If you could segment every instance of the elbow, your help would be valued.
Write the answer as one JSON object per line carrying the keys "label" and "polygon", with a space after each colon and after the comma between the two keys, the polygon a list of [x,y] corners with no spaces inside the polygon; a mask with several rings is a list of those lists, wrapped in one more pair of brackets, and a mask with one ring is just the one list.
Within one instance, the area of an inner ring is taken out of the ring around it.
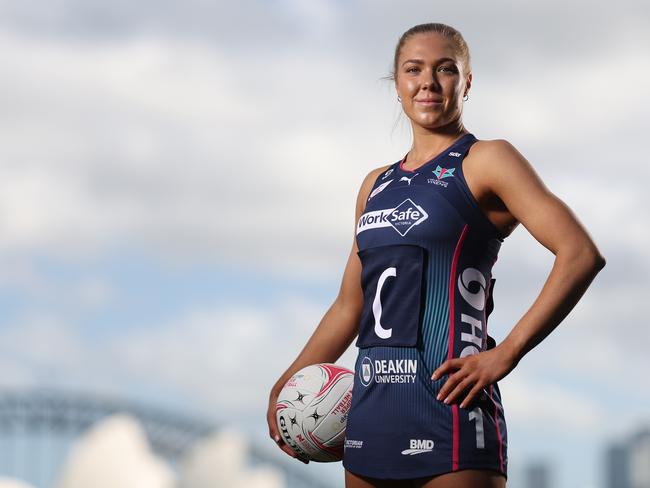
{"label": "elbow", "polygon": [[589,269],[594,276],[600,272],[604,268],[606,264],[606,259],[600,252],[597,248],[591,246],[584,251],[583,255]]}
{"label": "elbow", "polygon": [[605,257],[601,253],[594,243],[592,241],[587,247],[586,252],[589,256],[594,272],[597,273],[605,267],[606,261]]}
{"label": "elbow", "polygon": [[566,249],[565,257],[571,262],[574,269],[579,268],[581,269],[586,273],[594,276],[603,269],[606,263],[606,259],[592,242],[585,245],[574,245]]}

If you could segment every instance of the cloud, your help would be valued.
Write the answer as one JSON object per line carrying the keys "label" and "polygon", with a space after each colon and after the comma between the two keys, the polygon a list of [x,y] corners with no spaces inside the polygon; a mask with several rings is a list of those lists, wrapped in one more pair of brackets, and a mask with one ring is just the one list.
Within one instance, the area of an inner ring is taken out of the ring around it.
{"label": "cloud", "polygon": [[5,477],[0,477],[0,488],[32,488],[30,485],[22,481]]}
{"label": "cloud", "polygon": [[[129,415],[117,414],[99,421],[78,439],[62,467],[57,486],[61,488],[91,487],[98,488],[108,487],[169,488],[204,488],[218,486],[238,487],[279,488],[284,487],[285,483],[282,473],[271,466],[260,466],[253,469],[248,467],[249,446],[242,434],[232,428],[219,431],[190,447],[179,465],[177,474],[161,459],[152,452],[143,429],[139,422]],[[6,488],[14,488],[13,484]]]}
{"label": "cloud", "polygon": [[[354,200],[364,173],[404,155],[408,133],[391,142],[389,126],[396,108],[389,83],[370,82],[367,68],[355,71],[357,60],[322,49],[316,55],[303,45],[254,60],[200,39],[171,38],[149,33],[104,40],[43,39],[5,32],[1,43],[9,47],[4,65],[4,116],[0,117],[0,130],[10,136],[0,152],[5,163],[0,170],[0,203],[5,210],[1,224],[3,253],[44,252],[61,256],[100,255],[126,246],[169,258],[236,262],[242,266],[335,280],[342,270],[352,236]],[[520,148],[552,186],[571,196],[607,191],[612,203],[584,204],[595,215],[589,222],[601,223],[613,208],[641,204],[634,177],[641,170],[630,157],[616,159],[630,171],[618,172],[615,182],[605,178],[616,146],[599,144],[592,152],[590,138],[619,131],[618,126],[642,119],[650,94],[644,89],[602,97],[615,83],[616,72],[598,56],[615,56],[617,69],[644,79],[650,70],[633,39],[622,37],[597,56],[588,52],[578,60],[561,57],[550,66],[533,51],[507,77],[486,67],[476,78],[466,115],[478,137],[507,137]],[[256,86],[256,77],[240,74],[265,72],[263,94]],[[624,151],[631,154],[637,143],[629,139]],[[286,72],[291,73],[293,84],[286,85]],[[341,92],[330,88],[342,84],[347,88]],[[571,163],[556,164],[559,155]],[[48,79],[48,90],[41,90],[43,80]]]}
{"label": "cloud", "polygon": [[541,381],[526,375],[518,371],[500,382],[500,388],[503,398],[504,410],[507,421],[518,428],[533,429],[539,428],[576,433],[591,433],[598,429],[608,418],[607,411],[589,396],[570,391],[558,380],[551,380]]}
{"label": "cloud", "polygon": [[91,486],[95,488],[113,488],[117,486],[128,488],[173,488],[175,484],[175,477],[171,468],[151,452],[144,431],[136,420],[126,415],[115,415],[99,422],[79,439],[65,462],[57,486],[61,488],[85,488]]}
{"label": "cloud", "polygon": [[[323,310],[320,305],[304,297],[296,296],[282,298],[266,307],[234,306],[194,311],[154,330],[144,329],[116,339],[109,347],[112,356],[121,367],[123,375],[142,382],[150,378],[169,384],[213,407],[219,419],[233,413],[240,415],[260,415],[266,405],[271,387],[298,354],[318,323]],[[353,359],[349,355],[340,360],[353,369]]]}
{"label": "cloud", "polygon": [[[0,330],[0,355],[7,371],[13,372],[11,383],[44,384],[53,387],[97,390],[121,393],[125,390],[166,392],[166,396],[192,399],[206,411],[211,411],[214,420],[221,421],[231,414],[262,416],[271,387],[298,354],[318,323],[324,311],[322,305],[306,296],[280,296],[270,304],[256,307],[243,303],[187,310],[163,323],[143,323],[136,327],[107,326],[109,331],[97,336],[86,331],[83,325],[36,314]],[[338,363],[353,369],[354,365],[353,346]]]}
{"label": "cloud", "polygon": [[251,470],[247,465],[248,445],[245,439],[237,432],[233,430],[224,430],[198,442],[187,454],[181,464],[181,476],[179,488],[211,488],[217,486],[225,486],[235,488],[255,487],[260,488],[283,488],[285,484],[284,476],[281,472],[271,466],[261,466]]}

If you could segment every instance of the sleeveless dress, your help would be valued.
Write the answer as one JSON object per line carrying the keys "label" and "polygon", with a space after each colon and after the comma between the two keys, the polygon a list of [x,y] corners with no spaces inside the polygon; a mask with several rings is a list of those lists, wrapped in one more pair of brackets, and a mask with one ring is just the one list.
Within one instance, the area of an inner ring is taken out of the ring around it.
{"label": "sleeveless dress", "polygon": [[492,292],[495,280],[490,275],[504,237],[482,212],[467,186],[462,169],[462,161],[476,138],[471,134],[465,134],[443,152],[413,171],[402,168],[403,158],[377,177],[356,230],[364,303],[359,328],[352,401],[347,421],[344,446],[343,466],[352,473],[381,479],[406,479],[429,476],[471,468],[495,470],[507,478],[507,433],[500,392],[497,383],[484,388],[468,408],[459,408],[460,401],[447,405],[435,398],[448,376],[432,381],[431,374],[444,360],[475,354],[495,346],[494,339],[487,334],[487,318],[493,307]]}

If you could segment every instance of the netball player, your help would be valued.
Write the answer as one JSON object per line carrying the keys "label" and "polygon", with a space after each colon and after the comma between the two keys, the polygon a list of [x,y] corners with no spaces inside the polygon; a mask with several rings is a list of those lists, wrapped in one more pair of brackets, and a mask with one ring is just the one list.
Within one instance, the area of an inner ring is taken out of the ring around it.
{"label": "netball player", "polygon": [[[505,415],[497,382],[511,371],[526,353],[544,339],[570,312],[606,261],[572,211],[544,185],[528,161],[507,140],[479,140],[462,125],[462,104],[468,100],[472,79],[469,50],[459,31],[443,24],[422,24],[405,31],[396,46],[392,76],[399,100],[412,125],[412,147],[400,161],[374,169],[364,179],[357,196],[353,242],[338,295],[300,354],[272,388],[267,418],[270,434],[282,449],[295,458],[296,454],[281,440],[276,426],[275,405],[279,391],[292,374],[311,363],[336,362],[355,338],[358,349],[352,402],[347,421],[343,462],[346,487],[504,488],[507,477],[507,437]],[[499,345],[487,333],[487,320],[493,306],[493,280],[491,270],[503,241],[521,223],[539,243],[555,254],[555,262],[538,297]]]}

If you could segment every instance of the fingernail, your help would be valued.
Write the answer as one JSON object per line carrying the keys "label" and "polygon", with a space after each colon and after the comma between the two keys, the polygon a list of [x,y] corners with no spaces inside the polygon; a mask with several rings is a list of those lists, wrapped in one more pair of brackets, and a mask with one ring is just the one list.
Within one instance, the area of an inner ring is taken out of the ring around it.
{"label": "fingernail", "polygon": [[437,378],[437,373],[434,372],[431,378],[432,378],[432,380],[438,379]]}
{"label": "fingernail", "polygon": [[445,404],[449,404],[450,401],[449,398],[446,398],[444,401]]}
{"label": "fingernail", "polygon": [[438,399],[436,400],[441,400],[442,395],[439,393],[436,398]]}
{"label": "fingernail", "polygon": [[276,435],[274,438],[275,441],[278,442],[279,442],[280,438],[279,435]]}

